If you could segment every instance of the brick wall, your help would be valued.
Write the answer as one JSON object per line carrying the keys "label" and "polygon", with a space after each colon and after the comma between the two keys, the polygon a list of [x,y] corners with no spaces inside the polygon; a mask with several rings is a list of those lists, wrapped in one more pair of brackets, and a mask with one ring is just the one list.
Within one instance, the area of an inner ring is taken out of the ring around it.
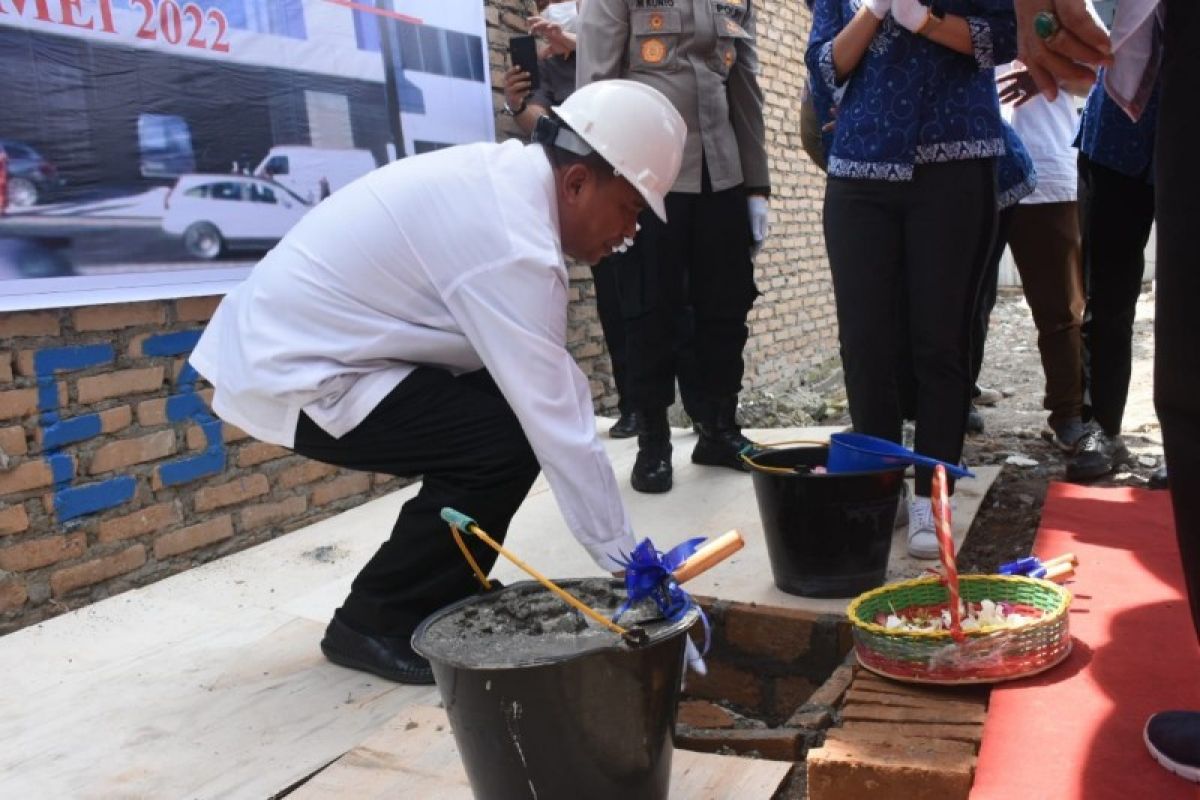
{"label": "brick wall", "polygon": [[[0,634],[286,533],[402,485],[395,479],[332,469],[255,440],[212,417],[206,405],[211,392],[186,365],[186,358],[219,298],[190,299],[0,314]],[[747,385],[768,386],[808,370],[835,355],[835,319],[819,224],[820,177],[799,148],[797,99],[804,74],[802,56],[808,21],[800,3],[775,4],[768,10],[757,0],[774,193],[772,238],[758,260],[759,300],[752,315],[747,358]],[[572,265],[570,347],[590,380],[598,410],[609,411],[616,403],[588,267]],[[485,0],[493,84],[498,87],[507,64],[507,36],[522,29],[531,5],[515,0]],[[499,117],[499,137],[514,135],[511,119]]]}

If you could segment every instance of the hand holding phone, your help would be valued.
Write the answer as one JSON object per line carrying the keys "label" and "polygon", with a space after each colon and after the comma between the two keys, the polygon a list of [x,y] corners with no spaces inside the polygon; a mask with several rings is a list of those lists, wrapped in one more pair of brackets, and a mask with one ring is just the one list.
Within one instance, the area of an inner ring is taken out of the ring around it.
{"label": "hand holding phone", "polygon": [[540,78],[538,66],[537,49],[535,37],[529,35],[511,36],[509,43],[509,51],[512,64],[524,70],[530,77],[530,90],[536,90],[540,85]]}

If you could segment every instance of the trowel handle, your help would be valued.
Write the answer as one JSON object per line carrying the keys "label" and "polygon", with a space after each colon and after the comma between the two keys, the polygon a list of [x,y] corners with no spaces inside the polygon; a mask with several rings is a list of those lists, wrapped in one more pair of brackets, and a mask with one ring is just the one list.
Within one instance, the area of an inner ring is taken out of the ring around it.
{"label": "trowel handle", "polygon": [[677,583],[681,584],[701,574],[739,550],[744,546],[744,541],[739,531],[735,529],[727,532],[714,540],[701,547],[673,572],[673,576]]}

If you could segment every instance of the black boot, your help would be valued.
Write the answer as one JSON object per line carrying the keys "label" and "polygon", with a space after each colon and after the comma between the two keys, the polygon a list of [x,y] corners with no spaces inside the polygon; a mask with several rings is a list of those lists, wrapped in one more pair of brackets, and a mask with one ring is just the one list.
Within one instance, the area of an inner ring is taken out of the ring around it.
{"label": "black boot", "polygon": [[691,459],[694,463],[715,466],[722,466],[741,471],[749,471],[748,467],[740,455],[746,449],[750,455],[759,447],[741,434],[741,430],[736,421],[737,395],[719,399],[713,404],[714,412],[708,421],[702,421],[697,424],[699,439],[692,453]]}
{"label": "black boot", "polygon": [[618,419],[611,427],[608,432],[609,438],[619,439],[630,438],[638,434],[638,430],[641,424],[641,415],[635,411],[621,413]]}
{"label": "black boot", "polygon": [[645,493],[663,493],[669,491],[673,486],[672,449],[670,442],[670,430],[665,409],[652,412],[645,412],[642,416],[638,439],[639,449],[631,475],[631,485],[637,491]]}

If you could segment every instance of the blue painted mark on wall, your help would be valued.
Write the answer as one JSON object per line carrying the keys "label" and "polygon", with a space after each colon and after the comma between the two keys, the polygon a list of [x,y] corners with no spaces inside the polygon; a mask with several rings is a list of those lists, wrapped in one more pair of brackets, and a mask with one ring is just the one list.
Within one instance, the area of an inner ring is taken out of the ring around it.
{"label": "blue painted mark on wall", "polygon": [[[177,379],[179,393],[168,398],[166,406],[166,418],[172,422],[194,421],[201,429],[205,437],[205,447],[201,453],[162,464],[159,468],[159,476],[164,486],[178,485],[225,471],[226,453],[222,433],[222,423],[212,415],[203,399],[194,388],[200,376],[188,361],[183,366]],[[190,353],[198,341],[202,331],[197,330],[165,334],[149,338],[143,342],[142,350],[146,355],[161,356],[176,356]]]}
{"label": "blue painted mark on wall", "polygon": [[[111,364],[116,359],[113,347],[107,344],[94,345],[45,349],[34,354],[34,365],[38,389],[39,425],[41,429],[45,458],[53,473],[55,510],[60,523],[127,503],[133,498],[138,481],[132,476],[120,476],[83,485],[75,485],[75,459],[62,451],[64,447],[102,434],[102,419],[96,412],[62,420],[57,374]],[[178,393],[167,398],[167,419],[173,423],[191,420],[201,426],[207,444],[200,455],[183,458],[161,465],[160,474],[164,485],[174,485],[224,471],[225,453],[221,422],[213,417],[196,389],[199,376],[189,364],[185,364],[177,380]],[[166,333],[148,338],[142,343],[145,356],[178,356],[190,353],[201,335],[201,330]]]}

